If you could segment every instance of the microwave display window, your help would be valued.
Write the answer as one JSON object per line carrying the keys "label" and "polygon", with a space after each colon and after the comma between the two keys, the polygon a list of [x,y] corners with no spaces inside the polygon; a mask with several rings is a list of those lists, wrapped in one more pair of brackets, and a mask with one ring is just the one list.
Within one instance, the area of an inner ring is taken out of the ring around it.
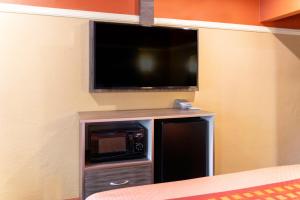
{"label": "microwave display window", "polygon": [[110,137],[106,138],[102,138],[98,140],[98,153],[102,154],[103,153],[107,153],[122,152],[126,152],[126,137]]}

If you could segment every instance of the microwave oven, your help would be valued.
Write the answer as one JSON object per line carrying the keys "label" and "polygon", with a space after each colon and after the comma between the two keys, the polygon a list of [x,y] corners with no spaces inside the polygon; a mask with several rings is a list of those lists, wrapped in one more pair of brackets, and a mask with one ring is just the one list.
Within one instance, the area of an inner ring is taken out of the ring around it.
{"label": "microwave oven", "polygon": [[123,123],[119,122],[117,123],[105,123],[91,124],[87,126],[87,143],[86,147],[88,161],[92,162],[96,162],[117,161],[122,160],[142,158],[146,157],[147,147],[147,129],[138,123]]}

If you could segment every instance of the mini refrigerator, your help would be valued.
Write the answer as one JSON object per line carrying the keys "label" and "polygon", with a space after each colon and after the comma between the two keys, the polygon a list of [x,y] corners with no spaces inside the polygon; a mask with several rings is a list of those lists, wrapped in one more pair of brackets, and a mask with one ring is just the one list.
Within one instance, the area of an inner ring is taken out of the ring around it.
{"label": "mini refrigerator", "polygon": [[155,120],[154,125],[155,130],[154,141],[154,182],[157,183],[182,180],[207,176],[208,172],[208,122],[205,120],[198,117],[193,118],[163,119]]}

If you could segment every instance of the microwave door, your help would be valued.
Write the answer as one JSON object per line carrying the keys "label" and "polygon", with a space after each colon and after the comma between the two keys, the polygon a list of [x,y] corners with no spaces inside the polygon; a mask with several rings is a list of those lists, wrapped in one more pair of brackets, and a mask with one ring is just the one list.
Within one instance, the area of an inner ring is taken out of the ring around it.
{"label": "microwave door", "polygon": [[112,133],[114,134],[109,135],[111,134],[106,135],[98,140],[98,153],[101,154],[122,154],[127,152],[127,141],[126,134],[124,133]]}
{"label": "microwave door", "polygon": [[119,157],[126,155],[128,152],[128,142],[127,135],[124,133],[120,132],[116,133],[117,132],[113,132],[109,133],[94,133],[91,137],[91,156],[92,160],[99,161],[105,161],[114,160],[118,158]]}

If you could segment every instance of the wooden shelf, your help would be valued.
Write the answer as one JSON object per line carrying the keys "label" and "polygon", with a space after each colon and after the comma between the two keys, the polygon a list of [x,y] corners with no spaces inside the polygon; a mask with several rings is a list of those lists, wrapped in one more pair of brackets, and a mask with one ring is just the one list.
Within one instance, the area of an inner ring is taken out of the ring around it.
{"label": "wooden shelf", "polygon": [[[209,175],[213,175],[213,133],[214,113],[201,110],[183,110],[168,108],[170,109],[155,109],[133,110],[103,111],[88,111],[79,113],[80,127],[80,194],[82,199],[83,199],[92,192],[108,190],[101,186],[103,190],[95,189],[94,186],[98,184],[104,184],[103,178],[108,174],[119,179],[121,177],[126,178],[128,175],[127,171],[129,170],[134,175],[130,175],[132,185],[127,186],[131,186],[147,184],[153,183],[154,143],[154,123],[156,119],[163,119],[184,118],[199,117],[204,119],[209,122],[208,135],[208,147],[209,157],[207,162],[209,167],[208,171]],[[140,123],[146,128],[148,133],[147,136],[147,157],[142,159],[127,160],[110,162],[94,163],[87,162],[85,158],[86,132],[86,126],[90,123],[117,122],[121,122],[123,121],[134,121]],[[140,177],[140,174],[143,174],[143,178],[145,178],[142,183],[136,176]]]}
{"label": "wooden shelf", "polygon": [[86,123],[91,122],[96,122],[115,121],[138,120],[160,119],[169,118],[176,118],[193,117],[197,117],[214,116],[214,113],[209,112],[201,110],[191,110],[169,109],[147,109],[145,110],[129,110],[107,111],[96,111],[80,112],[79,115],[80,122]]}

